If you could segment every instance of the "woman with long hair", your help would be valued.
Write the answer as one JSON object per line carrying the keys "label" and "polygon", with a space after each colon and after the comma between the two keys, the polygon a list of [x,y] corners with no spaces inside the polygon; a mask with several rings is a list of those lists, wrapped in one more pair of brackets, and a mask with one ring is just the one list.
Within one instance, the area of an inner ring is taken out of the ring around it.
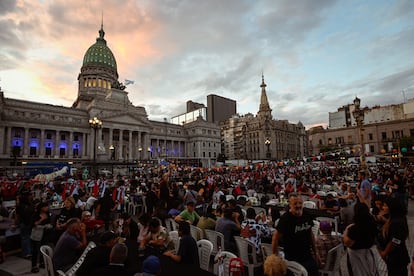
{"label": "woman with long hair", "polygon": [[367,204],[359,202],[354,205],[354,223],[347,226],[344,232],[343,241],[344,245],[347,247],[346,254],[341,263],[341,275],[366,276],[373,276],[378,274],[374,249],[375,239],[378,233],[375,221],[371,214]]}
{"label": "woman with long hair", "polygon": [[31,238],[32,248],[32,266],[31,273],[38,273],[39,271],[37,264],[40,263],[40,267],[44,268],[45,266],[43,259],[40,253],[40,246],[50,242],[50,238],[52,231],[53,226],[51,224],[51,217],[49,211],[49,207],[47,202],[40,202],[36,207],[36,211],[32,218],[33,228],[38,228],[41,234],[36,238],[33,234]]}
{"label": "woman with long hair", "polygon": [[379,253],[386,263],[388,271],[388,275],[407,275],[408,271],[407,267],[410,261],[408,251],[406,245],[406,241],[409,234],[409,230],[406,216],[407,210],[401,200],[397,198],[389,197],[384,204],[388,207],[389,213],[389,217],[383,226],[379,237],[380,245]]}

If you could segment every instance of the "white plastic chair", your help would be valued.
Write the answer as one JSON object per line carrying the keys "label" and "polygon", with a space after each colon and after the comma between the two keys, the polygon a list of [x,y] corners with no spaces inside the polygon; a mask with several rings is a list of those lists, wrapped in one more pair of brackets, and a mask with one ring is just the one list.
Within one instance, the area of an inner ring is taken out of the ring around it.
{"label": "white plastic chair", "polygon": [[46,245],[42,245],[40,248],[40,251],[43,257],[45,265],[45,268],[48,276],[55,276],[55,272],[52,260],[53,254],[53,250],[50,246]]}
{"label": "white plastic chair", "polygon": [[203,233],[202,229],[196,226],[192,225],[190,225],[190,229],[191,235],[196,241],[203,239]]}
{"label": "white plastic chair", "polygon": [[328,252],[326,262],[323,268],[318,270],[320,271],[319,272],[320,276],[333,276],[340,275],[339,273],[341,258],[345,252],[344,247],[341,243],[333,248],[331,248]]}
{"label": "white plastic chair", "polygon": [[317,209],[317,206],[315,202],[313,201],[307,200],[309,201],[304,201],[303,203],[303,207],[306,208],[313,209]]}
{"label": "white plastic chair", "polygon": [[210,256],[213,250],[213,243],[208,240],[204,239],[202,239],[198,241],[197,242],[200,268],[204,270],[209,271],[210,261]]}
{"label": "white plastic chair", "polygon": [[234,239],[235,239],[238,250],[238,254],[240,257],[243,263],[248,269],[248,276],[254,276],[254,269],[262,266],[263,264],[262,262],[258,262],[255,244],[244,238],[239,236],[235,236]]}
{"label": "white plastic chair", "polygon": [[178,228],[177,224],[174,219],[170,218],[168,218],[164,220],[166,227],[169,232],[171,231],[175,231],[179,229]]}
{"label": "white plastic chair", "polygon": [[308,274],[305,268],[300,264],[296,262],[292,261],[285,260],[287,265],[288,270],[292,272],[295,276],[308,276]]}
{"label": "white plastic chair", "polygon": [[263,257],[263,259],[266,259],[266,257],[271,255],[273,254],[272,249],[272,244],[266,243],[261,243],[261,249]]}
{"label": "white plastic chair", "polygon": [[235,199],[233,195],[229,194],[230,195],[226,195],[226,201],[228,201],[232,199]]}
{"label": "white plastic chair", "polygon": [[57,271],[59,275],[73,276],[76,275],[76,272],[82,264],[86,256],[89,252],[92,249],[96,247],[96,244],[92,241],[90,241],[87,246],[84,250],[81,256],[79,257],[77,261],[68,271],[64,272],[60,270]]}
{"label": "white plastic chair", "polygon": [[313,220],[314,226],[312,227],[312,231],[315,237],[315,238],[319,235],[319,231],[320,223],[318,220]]}
{"label": "white plastic chair", "polygon": [[221,258],[222,260],[223,269],[224,271],[223,276],[229,276],[229,263],[230,259],[237,258],[237,257],[235,254],[228,251],[221,251],[221,253],[216,255],[216,256],[214,259],[214,266],[213,271],[214,275],[218,275],[219,268],[219,264],[220,265],[218,260]]}
{"label": "white plastic chair", "polygon": [[179,231],[169,231],[169,236],[171,240],[172,241],[174,246],[175,252],[178,252],[179,247],[180,243],[180,238],[178,232]]}
{"label": "white plastic chair", "polygon": [[216,255],[220,247],[223,251],[225,250],[224,245],[224,235],[221,233],[214,230],[207,229],[203,230],[205,231],[206,239],[213,243],[213,249],[212,254],[215,255]]}

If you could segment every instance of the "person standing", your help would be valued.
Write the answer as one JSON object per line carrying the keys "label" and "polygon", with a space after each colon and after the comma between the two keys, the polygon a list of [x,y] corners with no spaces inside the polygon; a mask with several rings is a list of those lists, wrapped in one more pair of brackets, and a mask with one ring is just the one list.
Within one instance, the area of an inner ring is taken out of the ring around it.
{"label": "person standing", "polygon": [[[272,238],[272,248],[273,254],[278,254],[278,250],[279,244],[283,246],[286,259],[291,261],[295,261],[304,266],[310,276],[315,276],[319,275],[318,270],[318,265],[320,261],[316,245],[315,238],[312,231],[313,222],[312,217],[304,213],[303,212],[303,200],[295,193],[291,193],[289,197],[289,208],[288,212],[284,213],[281,217]],[[311,254],[314,253],[316,260]]]}
{"label": "person standing", "polygon": [[15,225],[19,225],[20,231],[22,252],[22,256],[29,259],[32,255],[31,241],[30,238],[32,226],[32,217],[35,211],[34,206],[32,200],[32,196],[30,192],[24,189],[17,198],[16,215],[16,220]]}
{"label": "person standing", "polygon": [[43,268],[45,267],[44,261],[40,253],[40,249],[41,245],[47,244],[50,240],[53,227],[51,223],[51,217],[49,211],[49,207],[47,202],[40,202],[36,207],[36,211],[33,217],[33,228],[31,237],[32,249],[32,266],[31,273],[39,273],[39,268],[37,265],[39,260],[40,265],[39,266]]}
{"label": "person standing", "polygon": [[372,187],[370,181],[367,179],[365,171],[360,171],[359,174],[360,183],[357,192],[357,197],[359,201],[360,202],[365,203],[368,207],[369,209],[371,206],[371,191]]}
{"label": "person standing", "polygon": [[407,275],[408,271],[407,267],[410,261],[410,259],[406,245],[406,241],[409,235],[409,230],[406,216],[407,212],[403,202],[398,198],[391,198],[393,197],[387,199],[384,205],[388,206],[389,213],[389,217],[381,230],[380,241],[380,247],[379,252],[382,259],[386,262],[389,276],[396,275]]}

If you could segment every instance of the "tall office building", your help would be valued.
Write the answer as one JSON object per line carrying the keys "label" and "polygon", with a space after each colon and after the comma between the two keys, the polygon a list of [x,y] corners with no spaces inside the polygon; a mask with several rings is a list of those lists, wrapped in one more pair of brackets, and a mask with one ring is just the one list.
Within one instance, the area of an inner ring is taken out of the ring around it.
{"label": "tall office building", "polygon": [[236,110],[236,101],[216,95],[212,94],[211,94],[207,96],[207,120],[208,122],[217,123],[224,121],[230,118],[237,113]]}

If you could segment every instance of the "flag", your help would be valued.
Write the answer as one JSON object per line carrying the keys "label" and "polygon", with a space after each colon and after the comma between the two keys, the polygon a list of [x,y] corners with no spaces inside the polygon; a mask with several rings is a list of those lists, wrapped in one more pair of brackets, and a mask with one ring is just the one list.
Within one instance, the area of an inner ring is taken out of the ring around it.
{"label": "flag", "polygon": [[132,80],[125,79],[124,84],[125,85],[134,84],[134,81]]}
{"label": "flag", "polygon": [[97,198],[99,194],[99,192],[98,181],[95,181],[93,188],[93,193],[92,193],[95,198]]}

